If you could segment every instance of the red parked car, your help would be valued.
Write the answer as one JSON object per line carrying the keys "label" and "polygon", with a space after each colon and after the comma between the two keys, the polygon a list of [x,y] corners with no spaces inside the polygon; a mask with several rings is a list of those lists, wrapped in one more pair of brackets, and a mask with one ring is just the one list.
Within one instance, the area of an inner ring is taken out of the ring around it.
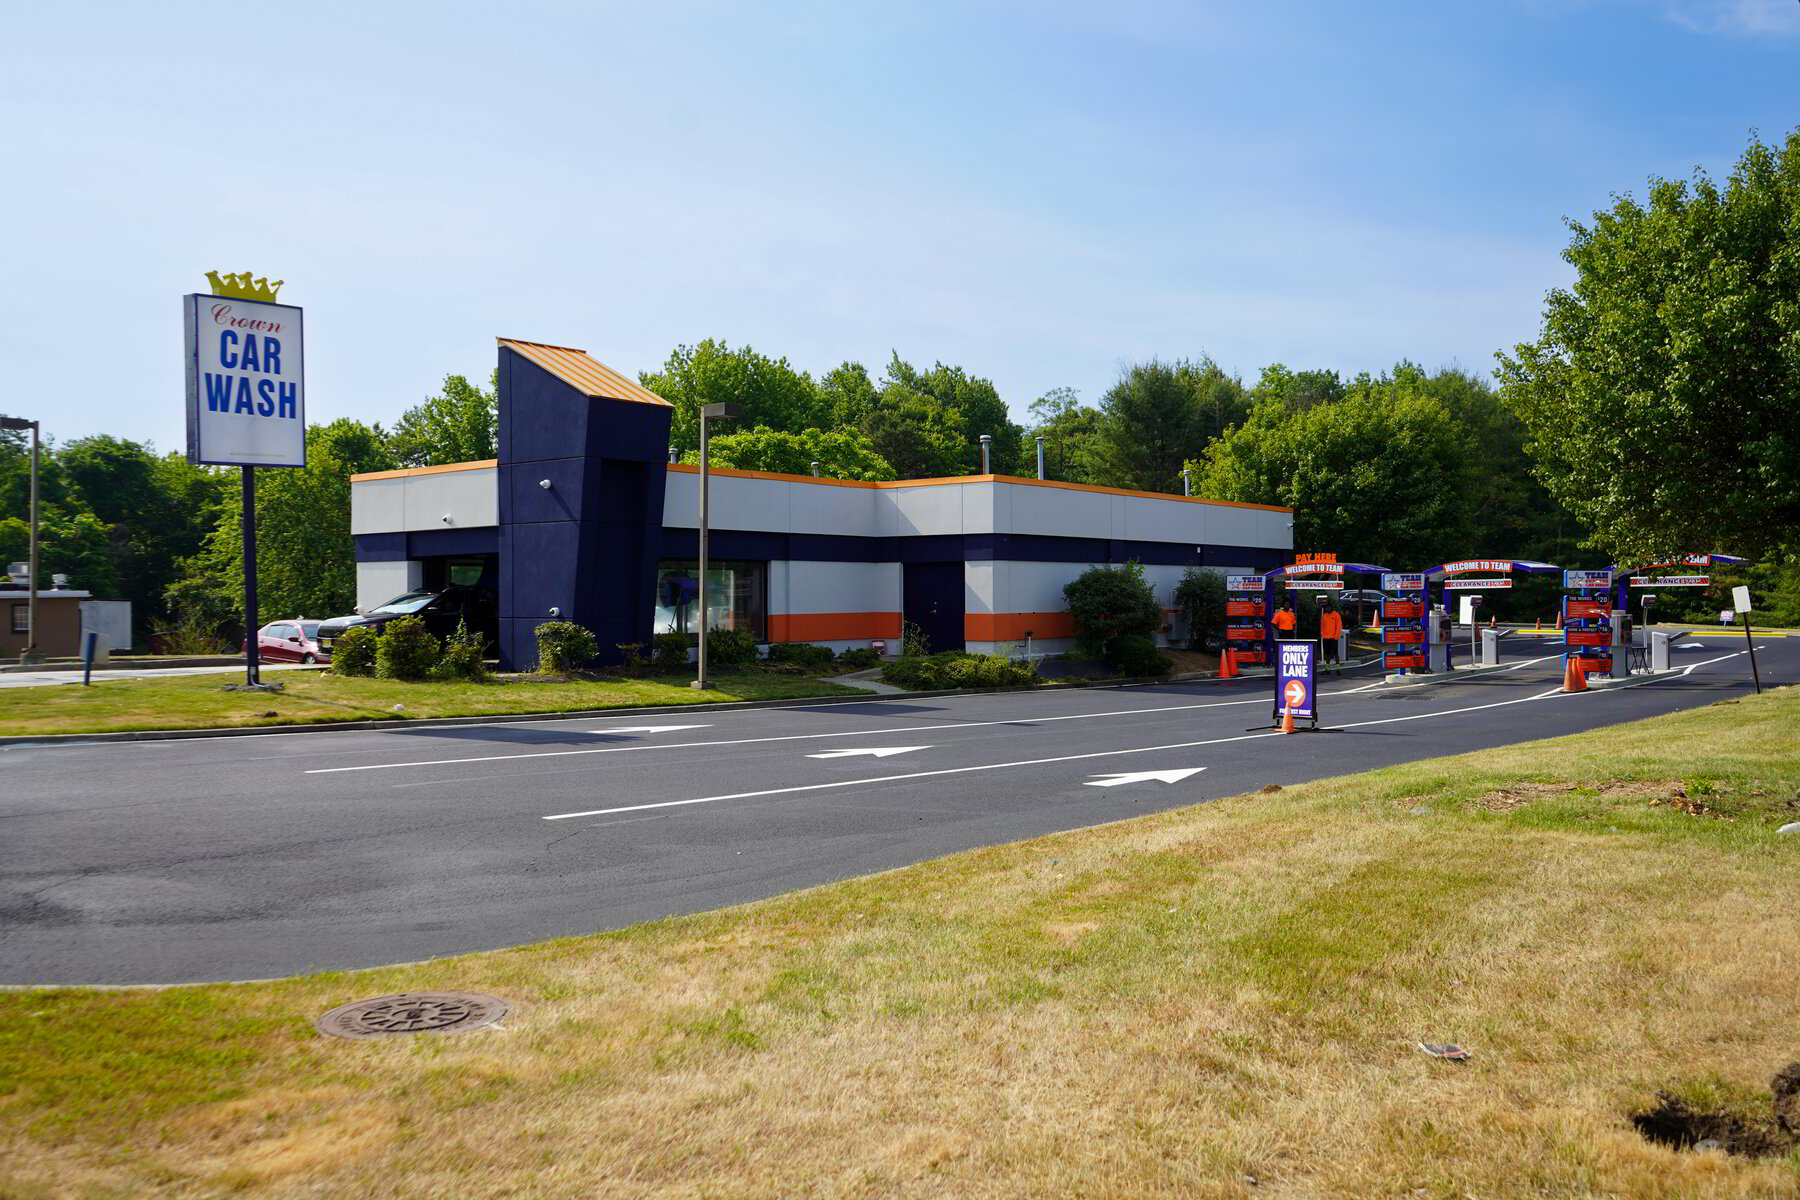
{"label": "red parked car", "polygon": [[258,630],[258,653],[262,661],[287,661],[308,664],[329,662],[330,656],[318,643],[319,620],[295,620],[271,623]]}

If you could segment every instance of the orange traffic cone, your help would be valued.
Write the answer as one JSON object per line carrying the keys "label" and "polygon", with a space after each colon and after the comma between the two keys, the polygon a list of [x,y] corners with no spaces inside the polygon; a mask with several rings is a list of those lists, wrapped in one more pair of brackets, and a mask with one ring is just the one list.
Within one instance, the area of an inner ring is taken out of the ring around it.
{"label": "orange traffic cone", "polygon": [[1570,693],[1587,690],[1585,675],[1580,659],[1572,657],[1566,660],[1563,692]]}
{"label": "orange traffic cone", "polygon": [[1238,673],[1235,654],[1235,650],[1228,645],[1221,651],[1218,675],[1219,679],[1227,679],[1236,677]]}
{"label": "orange traffic cone", "polygon": [[1290,734],[1296,732],[1291,707],[1283,705],[1283,719],[1281,728],[1281,732],[1285,734]]}

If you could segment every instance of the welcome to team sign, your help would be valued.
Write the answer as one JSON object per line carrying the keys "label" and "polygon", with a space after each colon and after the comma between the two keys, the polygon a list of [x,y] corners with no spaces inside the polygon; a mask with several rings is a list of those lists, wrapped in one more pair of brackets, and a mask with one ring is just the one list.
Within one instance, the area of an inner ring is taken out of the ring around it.
{"label": "welcome to team sign", "polygon": [[305,414],[302,312],[301,308],[227,296],[192,294],[185,298],[184,319],[187,348],[188,454],[190,462],[223,465],[295,467],[305,466]]}

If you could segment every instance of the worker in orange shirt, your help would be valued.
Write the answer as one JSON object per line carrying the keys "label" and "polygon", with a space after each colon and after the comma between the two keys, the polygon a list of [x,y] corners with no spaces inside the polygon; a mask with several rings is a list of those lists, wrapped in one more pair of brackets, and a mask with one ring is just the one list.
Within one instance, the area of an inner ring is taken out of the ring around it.
{"label": "worker in orange shirt", "polygon": [[1323,650],[1323,661],[1333,663],[1335,668],[1341,666],[1339,651],[1339,639],[1343,629],[1343,622],[1340,614],[1335,608],[1328,606],[1320,614],[1320,631]]}
{"label": "worker in orange shirt", "polygon": [[1277,640],[1291,640],[1297,623],[1296,615],[1289,602],[1283,601],[1280,608],[1271,618],[1271,623],[1277,631]]}

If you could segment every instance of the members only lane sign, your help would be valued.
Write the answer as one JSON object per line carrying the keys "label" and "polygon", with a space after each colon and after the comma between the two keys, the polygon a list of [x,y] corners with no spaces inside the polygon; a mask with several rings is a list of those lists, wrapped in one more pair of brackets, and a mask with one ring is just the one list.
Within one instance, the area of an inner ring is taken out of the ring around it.
{"label": "members only lane sign", "polygon": [[184,298],[187,368],[188,457],[194,463],[248,466],[297,467],[305,466],[305,411],[302,312],[301,308],[235,296],[191,294]]}
{"label": "members only lane sign", "polygon": [[1316,643],[1308,641],[1295,642],[1277,642],[1277,669],[1275,679],[1276,717],[1285,709],[1295,718],[1316,721],[1314,693]]}

